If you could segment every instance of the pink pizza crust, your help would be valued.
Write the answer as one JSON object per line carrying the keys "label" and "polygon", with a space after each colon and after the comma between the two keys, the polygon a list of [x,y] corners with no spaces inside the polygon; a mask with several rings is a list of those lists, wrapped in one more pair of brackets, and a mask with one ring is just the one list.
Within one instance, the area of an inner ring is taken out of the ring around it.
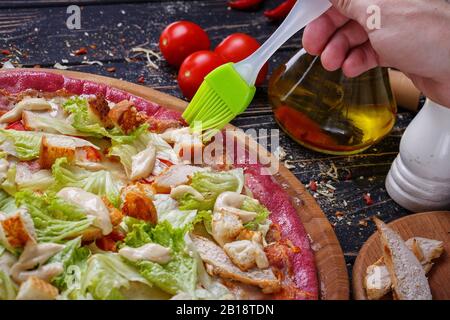
{"label": "pink pizza crust", "polygon": [[[289,239],[296,247],[300,248],[299,252],[289,255],[296,287],[307,295],[296,297],[300,299],[318,299],[319,295],[318,288],[318,282],[313,252],[306,232],[288,195],[270,175],[262,175],[263,166],[258,164],[252,165],[245,161],[236,161],[236,166],[244,169],[247,187],[251,190],[255,197],[271,211],[270,219],[280,227],[282,239]],[[123,100],[133,101],[138,109],[145,112],[149,116],[161,120],[175,120],[184,123],[180,113],[163,107],[123,91],[90,81],[70,78],[62,75],[33,70],[27,71],[20,70],[0,72],[0,88],[9,93],[16,94],[29,89],[39,90],[45,92],[54,92],[63,89],[72,94],[103,94],[107,100],[117,103]],[[0,107],[3,100],[0,90]]]}

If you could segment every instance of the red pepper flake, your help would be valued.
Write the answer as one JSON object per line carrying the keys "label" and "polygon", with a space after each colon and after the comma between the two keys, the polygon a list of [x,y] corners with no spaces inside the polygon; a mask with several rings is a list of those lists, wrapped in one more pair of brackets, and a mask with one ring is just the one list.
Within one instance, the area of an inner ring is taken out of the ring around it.
{"label": "red pepper flake", "polygon": [[6,49],[4,49],[0,51],[1,54],[6,55],[11,55],[12,54],[10,50]]}
{"label": "red pepper flake", "polygon": [[83,47],[79,49],[74,52],[75,55],[80,56],[78,55],[83,55],[87,54],[88,50],[87,52],[87,48]]}
{"label": "red pepper flake", "polygon": [[97,47],[95,44],[93,44],[89,45],[90,48],[95,50]]}
{"label": "red pepper flake", "polygon": [[145,79],[143,75],[142,75],[138,77],[137,81],[140,83],[145,83]]}
{"label": "red pepper flake", "polygon": [[318,191],[317,190],[317,184],[315,180],[311,180],[309,184],[309,189],[314,192]]}
{"label": "red pepper flake", "polygon": [[112,72],[111,73],[116,71],[116,68],[114,67],[109,67],[106,69],[108,72]]}
{"label": "red pepper flake", "polygon": [[363,195],[363,198],[366,203],[366,205],[372,205],[373,203],[373,199],[371,197],[370,193],[367,193]]}
{"label": "red pepper flake", "polygon": [[229,7],[234,9],[241,10],[247,10],[255,8],[263,2],[263,0],[237,0],[233,1],[229,1],[228,4]]}
{"label": "red pepper flake", "polygon": [[285,18],[289,13],[295,4],[297,0],[287,0],[285,1],[275,8],[270,10],[266,10],[264,13],[265,16],[271,20],[281,20]]}

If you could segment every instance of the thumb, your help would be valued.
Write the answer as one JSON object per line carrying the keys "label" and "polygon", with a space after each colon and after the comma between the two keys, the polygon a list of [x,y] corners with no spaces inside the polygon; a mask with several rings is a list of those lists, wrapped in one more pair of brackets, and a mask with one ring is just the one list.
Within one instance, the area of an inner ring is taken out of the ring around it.
{"label": "thumb", "polygon": [[367,28],[367,24],[368,10],[371,6],[375,4],[375,1],[371,0],[330,0],[334,7],[343,15],[349,18],[358,22],[363,28]]}

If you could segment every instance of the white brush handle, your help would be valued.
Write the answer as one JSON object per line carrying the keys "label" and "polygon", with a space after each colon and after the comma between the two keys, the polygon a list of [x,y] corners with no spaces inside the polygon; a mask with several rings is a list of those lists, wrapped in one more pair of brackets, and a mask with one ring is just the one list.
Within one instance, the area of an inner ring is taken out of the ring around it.
{"label": "white brush handle", "polygon": [[331,7],[331,3],[327,0],[298,0],[283,22],[272,35],[260,48],[247,58],[234,66],[237,71],[249,85],[254,85],[259,72],[264,65],[277,50],[289,39],[296,33],[325,12]]}

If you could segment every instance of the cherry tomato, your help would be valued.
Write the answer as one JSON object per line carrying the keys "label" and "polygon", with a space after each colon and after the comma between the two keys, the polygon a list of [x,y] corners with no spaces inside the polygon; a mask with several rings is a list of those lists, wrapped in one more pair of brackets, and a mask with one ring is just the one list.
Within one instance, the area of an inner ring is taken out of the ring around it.
{"label": "cherry tomato", "polygon": [[211,51],[200,51],[192,54],[183,61],[178,74],[178,84],[184,96],[188,99],[192,99],[207,74],[216,68],[225,63],[222,57]]}
{"label": "cherry tomato", "polygon": [[210,46],[210,41],[206,32],[201,27],[194,23],[187,21],[178,21],[171,24],[165,28],[160,37],[159,42],[160,49],[164,57],[168,63],[174,66],[179,67],[185,59],[186,57],[195,52],[202,50],[209,50]]}
{"label": "cherry tomato", "polygon": [[[223,40],[214,50],[217,54],[221,55],[226,62],[238,62],[246,58],[258,49],[260,46],[259,42],[254,38],[246,34],[242,33],[236,33],[230,35]],[[268,71],[268,64],[266,63],[258,75],[256,82],[256,86],[263,84],[266,78]]]}

